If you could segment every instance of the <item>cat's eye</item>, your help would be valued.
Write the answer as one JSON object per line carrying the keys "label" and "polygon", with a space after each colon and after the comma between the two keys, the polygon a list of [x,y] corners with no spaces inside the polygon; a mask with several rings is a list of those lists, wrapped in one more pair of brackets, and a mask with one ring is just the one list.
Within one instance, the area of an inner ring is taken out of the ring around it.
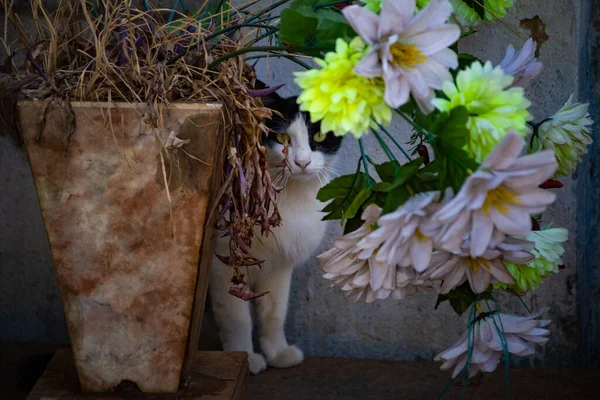
{"label": "cat's eye", "polygon": [[288,135],[287,134],[279,133],[281,134],[277,134],[277,141],[282,144],[284,144],[289,143],[290,139]]}
{"label": "cat's eye", "polygon": [[326,133],[317,132],[313,137],[314,141],[319,143],[324,141],[326,138]]}

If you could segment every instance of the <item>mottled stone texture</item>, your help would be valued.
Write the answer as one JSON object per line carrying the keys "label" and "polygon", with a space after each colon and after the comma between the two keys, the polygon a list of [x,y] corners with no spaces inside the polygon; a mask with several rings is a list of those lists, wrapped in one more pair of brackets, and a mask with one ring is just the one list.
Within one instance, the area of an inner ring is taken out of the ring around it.
{"label": "mottled stone texture", "polygon": [[[22,102],[18,108],[20,125],[30,163],[54,262],[80,381],[84,391],[109,391],[124,380],[135,382],[143,392],[177,391],[183,364],[198,270],[198,262],[220,128],[221,112],[218,106],[182,104],[163,112],[165,129],[152,129],[143,120],[143,108],[125,104],[73,103],[77,126],[68,139],[69,114],[66,107],[54,104],[45,109],[43,102]],[[168,150],[162,145],[171,129],[181,138],[191,141],[181,149]],[[45,114],[45,126],[40,131],[40,122]],[[169,194],[165,189],[165,181],[169,181]]]}

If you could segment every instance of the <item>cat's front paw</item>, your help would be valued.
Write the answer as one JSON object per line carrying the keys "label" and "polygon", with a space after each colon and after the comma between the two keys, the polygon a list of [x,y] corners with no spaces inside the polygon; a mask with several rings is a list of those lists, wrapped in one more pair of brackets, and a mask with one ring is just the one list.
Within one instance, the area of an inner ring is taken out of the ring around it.
{"label": "cat's front paw", "polygon": [[249,368],[250,374],[255,375],[266,369],[267,364],[264,358],[261,354],[255,353],[250,353],[248,356]]}
{"label": "cat's front paw", "polygon": [[298,365],[303,362],[304,356],[302,351],[298,347],[294,345],[290,345],[277,352],[274,357],[268,360],[268,365],[278,368],[286,368]]}

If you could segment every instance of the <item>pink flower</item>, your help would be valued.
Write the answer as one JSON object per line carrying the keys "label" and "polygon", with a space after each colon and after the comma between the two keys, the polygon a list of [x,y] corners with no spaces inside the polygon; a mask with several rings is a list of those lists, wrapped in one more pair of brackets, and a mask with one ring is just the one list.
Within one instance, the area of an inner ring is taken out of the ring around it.
{"label": "pink flower", "polygon": [[397,108],[408,102],[410,93],[421,109],[427,113],[433,111],[432,101],[435,96],[434,90],[441,90],[444,82],[453,80],[448,68],[458,67],[457,55],[448,47],[460,38],[460,28],[456,25],[446,23],[452,11],[452,7],[447,0],[431,0],[425,8],[417,12],[415,0],[387,0],[383,2],[380,16],[362,7],[355,5],[346,7],[342,12],[349,23],[371,48],[371,49],[355,67],[355,73],[370,78],[382,76],[385,82],[385,101],[391,108]]}
{"label": "pink flower", "polygon": [[478,170],[469,176],[456,196],[445,204],[433,217],[442,227],[434,239],[439,246],[451,252],[460,247],[466,234],[471,233],[470,255],[474,258],[482,256],[488,247],[494,248],[507,235],[524,237],[531,232],[531,216],[541,213],[555,200],[555,194],[537,187],[556,172],[557,164],[553,151],[545,151],[519,157],[525,144],[524,139],[517,133],[510,131],[485,159]]}
{"label": "pink flower", "polygon": [[513,87],[518,86],[523,88],[527,88],[531,82],[539,77],[543,71],[543,64],[534,57],[535,55],[536,45],[532,38],[529,38],[520,50],[517,53],[512,45],[507,46],[506,55],[499,65],[507,75],[511,75],[515,78],[512,84]]}

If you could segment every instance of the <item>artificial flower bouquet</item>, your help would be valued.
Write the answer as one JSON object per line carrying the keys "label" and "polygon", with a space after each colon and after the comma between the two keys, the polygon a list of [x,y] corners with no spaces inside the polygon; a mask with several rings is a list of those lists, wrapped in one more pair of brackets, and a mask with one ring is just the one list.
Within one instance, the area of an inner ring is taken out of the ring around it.
{"label": "artificial flower bouquet", "polygon": [[[438,355],[444,369],[453,369],[453,376],[495,370],[503,354],[532,355],[536,344],[548,341],[548,320],[538,319],[542,313],[520,316],[501,314],[493,295],[500,290],[518,295],[532,290],[562,267],[563,244],[569,235],[566,229],[541,225],[541,215],[555,200],[553,189],[563,187],[556,179],[573,171],[592,140],[587,104],[574,103],[572,97],[553,117],[533,123],[524,89],[543,72],[542,63],[535,58],[536,43],[530,38],[517,52],[511,45],[499,66],[459,51],[460,38],[474,33],[479,24],[504,17],[513,0],[367,0],[361,2],[316,0],[295,0],[282,12],[280,38],[284,45],[296,52],[314,56],[318,68],[296,73],[295,81],[302,90],[298,101],[314,122],[321,121],[321,134],[354,135],[362,152],[355,174],[338,177],[320,190],[318,199],[327,203],[325,220],[340,220],[345,226],[344,235],[335,240],[331,249],[318,256],[327,279],[358,301],[373,302],[389,298],[402,299],[424,290],[437,290],[439,303],[447,300],[459,316],[469,309],[468,330],[454,346]],[[413,135],[407,149],[386,128],[396,113],[413,127]],[[363,135],[373,134],[390,160],[381,164],[374,163],[364,150]]]}

